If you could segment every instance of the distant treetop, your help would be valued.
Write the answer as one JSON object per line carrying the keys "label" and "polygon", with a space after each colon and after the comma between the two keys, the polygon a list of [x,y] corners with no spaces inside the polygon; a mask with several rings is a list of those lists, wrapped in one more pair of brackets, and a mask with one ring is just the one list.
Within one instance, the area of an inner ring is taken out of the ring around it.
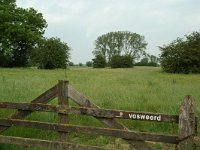
{"label": "distant treetop", "polygon": [[95,41],[95,48],[93,52],[93,53],[95,56],[99,56],[101,55],[105,59],[107,64],[110,64],[110,60],[111,61],[113,56],[128,56],[132,58],[132,60],[139,58],[139,57],[145,53],[144,49],[145,51],[147,44],[147,43],[144,38],[144,36],[139,35],[139,34],[126,31],[118,31],[116,32],[110,32],[106,34],[104,34],[98,37]]}

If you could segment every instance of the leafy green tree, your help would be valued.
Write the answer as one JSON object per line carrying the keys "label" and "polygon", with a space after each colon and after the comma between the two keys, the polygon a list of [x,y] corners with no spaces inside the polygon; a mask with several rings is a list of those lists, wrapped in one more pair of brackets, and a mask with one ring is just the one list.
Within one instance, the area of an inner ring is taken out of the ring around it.
{"label": "leafy green tree", "polygon": [[32,8],[26,9],[20,8],[16,6],[16,1],[14,0],[0,0],[0,58],[1,58],[0,62],[0,66],[6,67],[27,66],[30,55],[29,57],[29,52],[32,51],[38,42],[42,37],[44,33],[44,29],[47,25],[47,24],[41,13],[39,13],[35,10]]}
{"label": "leafy green tree", "polygon": [[106,61],[104,57],[105,56],[103,56],[100,54],[98,54],[98,56],[97,54],[93,60],[93,67],[96,68],[105,68],[106,66]]}
{"label": "leafy green tree", "polygon": [[45,39],[39,43],[39,44],[35,50],[36,51],[33,51],[31,59],[32,60],[34,64],[38,66],[38,68],[45,69],[65,68],[66,68],[68,63],[69,63],[70,51],[70,49],[67,43],[61,42],[62,41],[58,38],[51,38],[49,39]]}
{"label": "leafy green tree", "polygon": [[125,55],[130,56],[134,59],[138,58],[143,54],[145,49],[147,45],[146,40],[145,42],[144,36],[138,35],[140,34],[124,31],[119,31],[117,32],[110,32],[106,34],[104,34],[98,37],[95,42],[95,49],[93,52],[94,55],[102,55],[107,61],[108,63],[108,65],[111,60],[112,56],[117,55]]}
{"label": "leafy green tree", "polygon": [[92,67],[92,65],[93,65],[91,61],[87,61],[86,64],[87,67]]}
{"label": "leafy green tree", "polygon": [[11,7],[11,5],[15,6],[16,4],[16,0],[0,0],[0,5],[10,5]]}
{"label": "leafy green tree", "polygon": [[165,72],[174,73],[200,73],[200,33],[198,32],[194,32],[189,35],[185,35],[185,38],[178,38],[174,41],[167,45],[165,45],[162,47],[160,47],[161,52],[161,56],[160,59],[162,68]]}

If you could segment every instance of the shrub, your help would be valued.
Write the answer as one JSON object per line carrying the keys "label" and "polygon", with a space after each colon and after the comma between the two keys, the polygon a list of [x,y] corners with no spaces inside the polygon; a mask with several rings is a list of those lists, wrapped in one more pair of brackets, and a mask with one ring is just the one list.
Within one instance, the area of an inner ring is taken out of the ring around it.
{"label": "shrub", "polygon": [[118,55],[114,55],[111,59],[110,64],[111,68],[129,68],[133,67],[133,61],[132,57],[128,55],[122,56]]}
{"label": "shrub", "polygon": [[73,62],[69,62],[69,66],[74,66],[74,63]]}
{"label": "shrub", "polygon": [[105,68],[106,66],[106,60],[103,56],[99,54],[98,56],[97,54],[93,60],[93,67],[96,68]]}
{"label": "shrub", "polygon": [[87,67],[92,67],[92,65],[93,65],[91,61],[87,61],[86,64]]}
{"label": "shrub", "polygon": [[186,73],[184,74],[191,73],[200,73],[200,33],[198,32],[193,32],[192,34],[184,36],[186,37],[185,39],[181,38],[179,38],[167,45],[165,45],[162,47],[160,47],[161,52],[162,51],[160,59],[161,60],[161,64],[163,71],[171,73]]}

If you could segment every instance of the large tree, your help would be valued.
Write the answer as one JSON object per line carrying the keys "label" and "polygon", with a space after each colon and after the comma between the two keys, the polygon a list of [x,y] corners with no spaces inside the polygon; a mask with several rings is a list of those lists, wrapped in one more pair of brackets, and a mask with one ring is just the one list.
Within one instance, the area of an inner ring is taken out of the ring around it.
{"label": "large tree", "polygon": [[32,63],[42,69],[49,69],[62,68],[66,68],[69,62],[70,52],[70,48],[67,43],[63,42],[58,38],[51,38],[47,39],[47,38],[39,42],[39,43],[35,49],[36,50],[32,51],[31,57]]}
{"label": "large tree", "polygon": [[47,24],[41,13],[39,13],[35,10],[32,8],[26,9],[20,8],[16,6],[16,1],[14,0],[0,0],[0,66],[6,67],[25,66],[27,65],[29,58],[29,50],[30,52],[42,37],[44,33],[44,29],[47,25]]}
{"label": "large tree", "polygon": [[109,63],[111,59],[111,58],[116,55],[121,55],[130,56],[134,59],[138,58],[141,54],[143,54],[145,49],[147,45],[146,40],[145,42],[144,36],[139,35],[139,34],[126,31],[120,31],[116,32],[110,32],[106,34],[104,34],[98,37],[95,42],[95,49],[93,52],[94,55],[102,55]]}
{"label": "large tree", "polygon": [[178,38],[174,41],[167,45],[160,47],[161,52],[161,56],[160,59],[162,68],[165,72],[176,73],[200,73],[200,32],[194,32],[190,34],[185,36],[185,38]]}

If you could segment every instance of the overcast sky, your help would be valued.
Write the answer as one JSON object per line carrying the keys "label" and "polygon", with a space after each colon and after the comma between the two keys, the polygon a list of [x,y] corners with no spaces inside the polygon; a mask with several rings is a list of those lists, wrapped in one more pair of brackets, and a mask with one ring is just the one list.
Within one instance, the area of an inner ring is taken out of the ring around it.
{"label": "overcast sky", "polygon": [[93,57],[92,52],[94,48],[94,42],[97,37],[111,31],[129,31],[137,33],[144,36],[148,44],[147,49],[148,53],[158,56],[160,52],[157,46],[161,46],[174,40],[178,37],[181,37],[194,31],[200,31],[200,0],[17,0],[17,5],[24,8],[32,7],[42,13],[48,24],[45,34],[46,37],[58,37],[72,48],[71,55],[71,61],[75,63],[90,61]]}

